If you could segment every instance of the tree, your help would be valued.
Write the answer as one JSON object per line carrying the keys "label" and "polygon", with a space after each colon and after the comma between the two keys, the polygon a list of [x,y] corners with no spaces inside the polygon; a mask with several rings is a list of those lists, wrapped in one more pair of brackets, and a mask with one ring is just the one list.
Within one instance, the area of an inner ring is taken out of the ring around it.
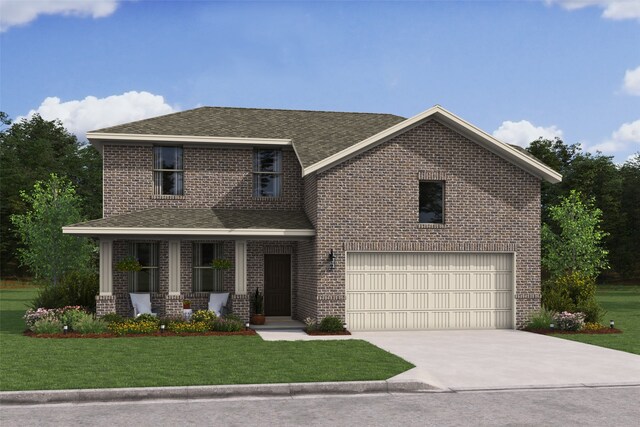
{"label": "tree", "polygon": [[549,216],[552,224],[543,224],[542,231],[542,247],[543,251],[542,264],[554,279],[555,278],[567,273],[579,272],[590,277],[596,277],[600,272],[608,267],[607,257],[608,253],[601,245],[607,233],[601,230],[602,211],[594,206],[594,198],[583,201],[580,191],[571,190],[568,196],[562,199],[560,203],[549,208]]}
{"label": "tree", "polygon": [[11,220],[17,232],[24,247],[18,250],[19,260],[40,280],[47,281],[55,286],[64,274],[72,271],[84,273],[91,270],[93,254],[95,253],[95,245],[88,239],[62,234],[62,226],[83,221],[80,208],[82,200],[77,196],[71,182],[52,173],[47,182],[37,181],[31,194],[21,191],[21,197],[29,207],[26,213],[11,215]]}
{"label": "tree", "polygon": [[622,179],[621,202],[620,207],[623,223],[621,226],[619,244],[612,252],[612,263],[620,274],[625,278],[636,277],[640,277],[640,164],[640,151],[633,158],[629,160],[620,168],[620,172]]}
{"label": "tree", "polygon": [[36,181],[48,179],[49,174],[54,173],[60,176],[64,175],[69,178],[83,199],[82,214],[91,219],[102,217],[102,160],[100,155],[93,147],[80,143],[75,136],[66,131],[59,121],[46,121],[37,114],[28,119],[23,119],[12,124],[5,113],[0,112],[0,117],[3,127],[0,131],[0,261],[0,270],[3,276],[25,274],[19,269],[17,256],[18,240],[10,221],[12,215],[24,214],[28,208],[19,191],[32,189]]}

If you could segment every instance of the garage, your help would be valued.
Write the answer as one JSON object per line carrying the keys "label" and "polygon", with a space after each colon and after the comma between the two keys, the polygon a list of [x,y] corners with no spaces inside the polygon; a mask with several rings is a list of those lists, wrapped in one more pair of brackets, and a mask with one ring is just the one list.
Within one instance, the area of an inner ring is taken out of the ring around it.
{"label": "garage", "polygon": [[463,329],[509,329],[513,327],[514,255],[509,253],[405,252],[348,252],[346,259],[346,320],[350,330]]}

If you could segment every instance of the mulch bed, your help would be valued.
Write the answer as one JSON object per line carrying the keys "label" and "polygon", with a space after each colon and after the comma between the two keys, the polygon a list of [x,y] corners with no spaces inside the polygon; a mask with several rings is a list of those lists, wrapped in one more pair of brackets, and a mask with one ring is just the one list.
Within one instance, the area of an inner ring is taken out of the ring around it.
{"label": "mulch bed", "polygon": [[314,335],[318,336],[329,335],[350,335],[352,334],[348,331],[332,332],[314,331],[304,331],[309,335]]}
{"label": "mulch bed", "polygon": [[529,332],[546,335],[555,334],[585,334],[589,335],[608,334],[618,334],[623,331],[616,328],[604,328],[596,330],[569,331],[558,330],[544,329],[525,329],[524,330]]}
{"label": "mulch bed", "polygon": [[256,335],[255,331],[250,329],[250,330],[235,332],[222,332],[212,331],[201,333],[194,332],[190,333],[185,332],[181,333],[172,332],[168,331],[163,333],[157,332],[149,334],[134,334],[118,335],[110,333],[92,334],[81,334],[72,332],[65,334],[61,333],[53,334],[37,334],[29,330],[24,331],[23,335],[35,338],[100,338],[143,337],[148,337],[191,336],[247,336]]}

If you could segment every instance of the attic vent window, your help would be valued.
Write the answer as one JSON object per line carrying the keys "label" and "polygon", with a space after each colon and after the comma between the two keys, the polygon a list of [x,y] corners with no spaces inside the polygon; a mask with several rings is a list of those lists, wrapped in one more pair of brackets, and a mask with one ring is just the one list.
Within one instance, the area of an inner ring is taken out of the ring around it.
{"label": "attic vent window", "polygon": [[282,186],[282,153],[280,150],[262,149],[254,151],[253,184],[253,193],[254,197],[277,197],[281,196]]}
{"label": "attic vent window", "polygon": [[444,224],[444,181],[419,181],[419,223]]}
{"label": "attic vent window", "polygon": [[182,147],[155,146],[153,150],[154,156],[153,155],[154,194],[159,195],[183,195],[183,151]]}

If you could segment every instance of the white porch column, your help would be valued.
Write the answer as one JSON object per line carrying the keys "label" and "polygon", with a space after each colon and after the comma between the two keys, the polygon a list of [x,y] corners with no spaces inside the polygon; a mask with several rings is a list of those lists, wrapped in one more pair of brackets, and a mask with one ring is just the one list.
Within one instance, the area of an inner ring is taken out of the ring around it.
{"label": "white porch column", "polygon": [[180,286],[180,261],[181,253],[180,248],[181,244],[180,240],[168,240],[168,264],[169,287],[169,295],[180,295],[181,291]]}
{"label": "white porch column", "polygon": [[113,276],[112,271],[113,249],[113,240],[111,239],[100,238],[99,243],[99,295],[111,296],[113,293]]}
{"label": "white porch column", "polygon": [[247,292],[247,240],[235,240],[235,295],[245,295]]}

